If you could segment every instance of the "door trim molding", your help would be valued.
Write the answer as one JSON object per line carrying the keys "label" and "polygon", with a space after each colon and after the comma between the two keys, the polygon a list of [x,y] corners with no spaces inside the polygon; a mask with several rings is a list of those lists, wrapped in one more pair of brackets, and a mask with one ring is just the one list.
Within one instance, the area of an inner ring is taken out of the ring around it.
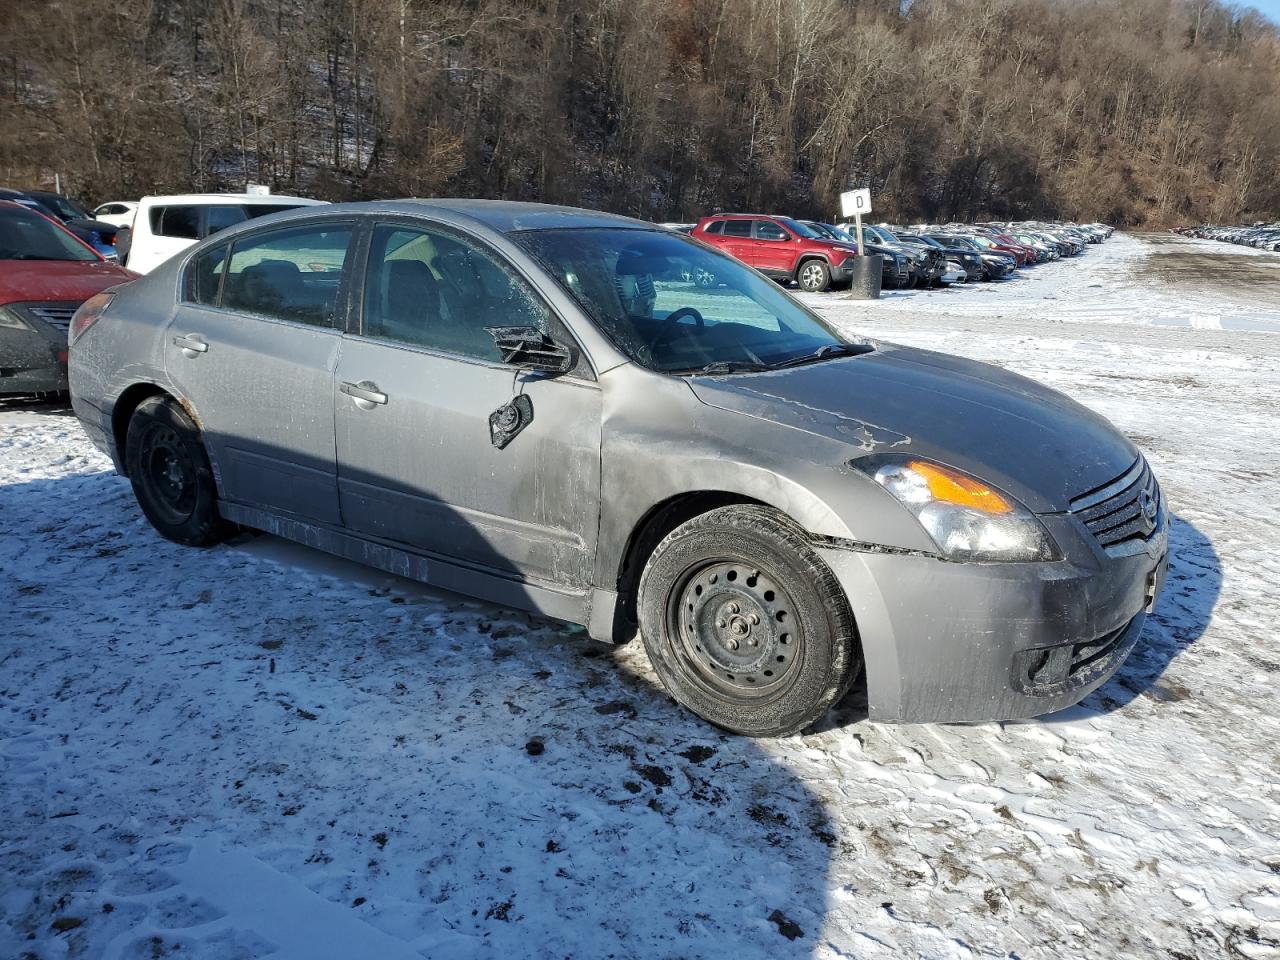
{"label": "door trim molding", "polygon": [[219,500],[219,512],[225,519],[393,574],[463,595],[584,625],[590,621],[590,591],[569,591],[471,566],[430,553],[414,551],[372,538],[237,503]]}

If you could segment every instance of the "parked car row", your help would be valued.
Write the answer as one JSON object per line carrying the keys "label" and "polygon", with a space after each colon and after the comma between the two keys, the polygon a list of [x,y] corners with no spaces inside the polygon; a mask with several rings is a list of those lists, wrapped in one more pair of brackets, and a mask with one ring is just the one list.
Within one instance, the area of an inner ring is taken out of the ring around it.
{"label": "parked car row", "polygon": [[[1100,224],[985,223],[954,224],[902,227],[885,224],[863,226],[863,249],[881,257],[882,286],[890,289],[943,286],[958,283],[1001,280],[1014,274],[1020,267],[1079,254],[1091,243],[1098,243],[1110,236],[1113,228]],[[662,225],[687,234],[721,249],[781,283],[795,283],[805,292],[818,292],[849,283],[859,253],[855,226],[761,214],[720,214],[704,217],[694,224],[667,223]]]}
{"label": "parked car row", "polygon": [[7,200],[29,208],[59,223],[108,260],[118,260],[116,247],[117,238],[120,228],[117,223],[102,220],[77,201],[54,192],[34,190],[24,191],[0,187],[0,200]]}
{"label": "parked car row", "polygon": [[1175,232],[1184,236],[1228,242],[1276,252],[1280,252],[1280,221],[1272,223],[1256,223],[1250,226],[1217,226],[1207,225],[1179,228]]}

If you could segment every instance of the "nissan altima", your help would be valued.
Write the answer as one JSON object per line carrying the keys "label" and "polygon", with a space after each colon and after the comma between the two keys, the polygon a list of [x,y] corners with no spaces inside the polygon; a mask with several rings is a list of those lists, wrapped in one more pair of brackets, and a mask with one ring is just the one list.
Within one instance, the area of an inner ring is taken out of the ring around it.
{"label": "nissan altima", "polygon": [[141,510],[161,535],[192,547],[214,544],[237,526],[256,528],[433,585],[584,625],[595,639],[618,642],[640,635],[657,674],[676,700],[712,723],[750,736],[787,735],[813,723],[864,673],[872,720],[964,721],[1035,716],[1071,705],[1107,680],[1134,647],[1165,579],[1168,508],[1142,454],[1104,418],[1039,383],[979,362],[844,335],[750,267],[679,233],[627,218],[569,208],[493,201],[431,200],[323,206],[250,220],[180,253],[139,281],[87,301],[70,325],[70,383],[74,408],[88,435],[130,480]]}

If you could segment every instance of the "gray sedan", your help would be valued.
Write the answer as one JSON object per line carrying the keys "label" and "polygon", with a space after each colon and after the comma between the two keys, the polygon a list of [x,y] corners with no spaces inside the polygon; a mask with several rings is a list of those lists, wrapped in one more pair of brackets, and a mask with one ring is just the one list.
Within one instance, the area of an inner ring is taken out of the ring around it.
{"label": "gray sedan", "polygon": [[865,670],[870,717],[898,722],[1032,717],[1073,704],[1112,674],[1136,643],[1166,572],[1168,509],[1140,452],[1103,418],[1035,382],[973,361],[844,336],[752,269],[678,233],[621,217],[567,208],[490,201],[438,200],[337,205],[263,218],[214,236],[114,294],[96,298],[74,320],[69,376],[74,407],[88,435],[130,479],[142,510],[161,535],[184,544],[207,546],[242,524],[445,588],[585,625],[594,638],[618,643],[640,633],[656,672],[676,699],[710,722],[747,735],[788,735],[819,719]]}

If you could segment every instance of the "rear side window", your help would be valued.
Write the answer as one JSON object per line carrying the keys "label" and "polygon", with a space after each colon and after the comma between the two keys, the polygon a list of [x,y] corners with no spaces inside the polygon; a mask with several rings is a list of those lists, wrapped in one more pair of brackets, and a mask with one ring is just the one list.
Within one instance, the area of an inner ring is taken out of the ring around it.
{"label": "rear side window", "polygon": [[258,204],[248,204],[244,205],[243,210],[249,219],[254,219],[260,217],[293,209],[297,209],[302,205],[296,204],[271,204],[262,203]]}
{"label": "rear side window", "polygon": [[239,205],[211,205],[205,208],[206,224],[206,235],[211,235],[221,230],[237,224],[247,219],[245,212]]}
{"label": "rear side window", "polygon": [[722,234],[724,229],[724,221],[714,221],[706,227],[704,232],[708,234]]}
{"label": "rear side window", "polygon": [[154,207],[150,212],[150,222],[153,234],[160,236],[185,239],[199,239],[199,207],[187,205]]}
{"label": "rear side window", "polygon": [[731,220],[725,221],[724,234],[728,236],[746,237],[750,237],[752,232],[752,221],[748,220]]}
{"label": "rear side window", "polygon": [[232,247],[223,285],[222,306],[238,311],[326,328],[335,328],[337,296],[352,235],[352,225],[324,223],[258,234],[236,241]]}
{"label": "rear side window", "polygon": [[202,252],[188,265],[184,286],[184,301],[204,305],[217,305],[221,279],[224,271],[228,247],[224,244]]}

